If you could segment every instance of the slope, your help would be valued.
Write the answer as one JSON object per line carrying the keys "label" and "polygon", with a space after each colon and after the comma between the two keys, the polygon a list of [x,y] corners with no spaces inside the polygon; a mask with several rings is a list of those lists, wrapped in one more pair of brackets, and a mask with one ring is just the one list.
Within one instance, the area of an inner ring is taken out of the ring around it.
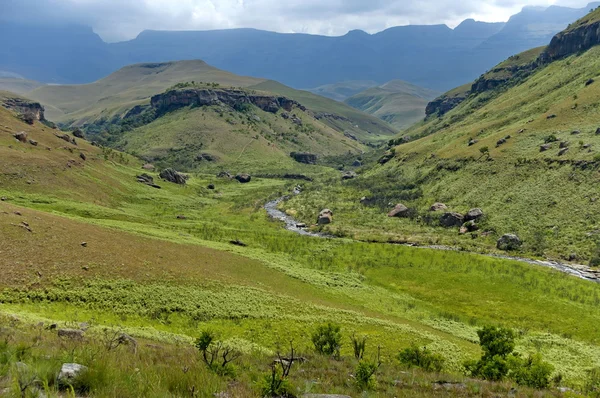
{"label": "slope", "polygon": [[306,90],[315,94],[342,102],[348,98],[363,91],[378,85],[376,81],[346,81],[323,85],[312,89]]}
{"label": "slope", "polygon": [[439,94],[435,91],[416,86],[406,82],[398,80],[394,80],[380,86],[371,88],[357,94],[345,100],[344,102],[355,108],[375,116],[389,123],[400,130],[408,127],[421,120],[425,117],[425,109],[429,101],[435,98]]}

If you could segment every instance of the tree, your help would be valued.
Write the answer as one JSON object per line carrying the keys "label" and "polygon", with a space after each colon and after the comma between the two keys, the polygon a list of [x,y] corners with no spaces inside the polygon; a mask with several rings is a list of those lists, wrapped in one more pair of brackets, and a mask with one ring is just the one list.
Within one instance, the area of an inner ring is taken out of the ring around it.
{"label": "tree", "polygon": [[515,356],[509,359],[510,376],[517,384],[538,389],[543,389],[549,387],[550,383],[550,377],[554,369],[552,365],[543,361],[541,355],[538,354],[532,355],[525,359]]}
{"label": "tree", "polygon": [[271,373],[265,375],[260,385],[261,395],[264,397],[278,397],[283,398],[294,397],[293,390],[288,381],[288,378],[294,362],[302,362],[304,358],[297,357],[293,344],[293,342],[290,342],[290,353],[284,358],[278,351],[277,357],[271,365]]}
{"label": "tree", "polygon": [[215,335],[210,331],[204,330],[195,343],[195,347],[201,352],[203,360],[208,367],[208,368],[218,373],[231,373],[229,366],[231,363],[241,357],[241,353],[233,348],[215,340]]}
{"label": "tree", "polygon": [[334,356],[335,358],[339,358],[340,354],[341,342],[342,336],[340,330],[340,326],[329,323],[325,325],[320,325],[312,336],[312,341],[317,352],[322,355]]}
{"label": "tree", "polygon": [[501,380],[507,376],[509,371],[507,357],[512,354],[515,346],[515,333],[510,329],[504,328],[500,328],[493,326],[486,326],[477,332],[480,341],[480,345],[483,351],[483,355],[479,361],[472,361],[465,363],[465,367],[468,373],[476,377],[480,377],[487,380],[497,381]]}
{"label": "tree", "polygon": [[439,354],[430,352],[426,347],[420,348],[413,344],[411,347],[405,349],[400,352],[398,358],[401,363],[409,367],[417,367],[429,372],[439,372],[442,370],[445,359]]}

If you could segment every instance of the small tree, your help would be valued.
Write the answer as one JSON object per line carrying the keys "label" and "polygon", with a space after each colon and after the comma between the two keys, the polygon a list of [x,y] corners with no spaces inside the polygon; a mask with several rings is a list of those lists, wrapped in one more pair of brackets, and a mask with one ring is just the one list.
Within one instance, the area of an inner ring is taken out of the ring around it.
{"label": "small tree", "polygon": [[501,380],[507,376],[509,371],[508,360],[508,356],[512,354],[515,346],[515,334],[511,329],[503,328],[499,328],[492,326],[486,326],[477,332],[483,352],[481,359],[477,361],[472,361],[465,363],[465,367],[468,373],[476,377],[480,377],[487,380],[497,381]]}
{"label": "small tree", "polygon": [[404,349],[399,353],[398,358],[401,363],[409,367],[417,367],[429,372],[440,372],[442,369],[445,361],[444,357],[439,354],[433,353],[428,350],[427,347],[420,348],[413,344],[411,347]]}
{"label": "small tree", "polygon": [[509,358],[510,378],[514,380],[517,384],[537,389],[544,389],[550,387],[551,375],[554,369],[552,365],[543,361],[541,355],[537,354],[535,355],[531,355],[525,359],[515,356]]}
{"label": "small tree", "polygon": [[373,388],[375,384],[373,377],[382,364],[380,357],[380,347],[378,347],[377,356],[375,361],[360,360],[355,371],[356,386],[361,390],[368,390]]}
{"label": "small tree", "polygon": [[367,336],[357,336],[353,333],[351,337],[350,338],[352,343],[355,359],[360,360],[363,358],[366,347],[366,344]]}
{"label": "small tree", "polygon": [[312,336],[312,341],[317,352],[322,355],[334,356],[335,358],[339,358],[340,354],[341,342],[342,336],[340,331],[341,329],[339,325],[329,323],[325,325],[320,325]]}
{"label": "small tree", "polygon": [[290,352],[288,356],[284,358],[278,351],[277,357],[271,365],[271,372],[264,376],[261,385],[260,383],[261,396],[266,397],[274,397],[289,398],[294,397],[291,386],[288,381],[288,378],[294,363],[303,360],[297,356],[292,342],[290,342]]}
{"label": "small tree", "polygon": [[209,369],[221,374],[231,373],[230,364],[234,361],[241,357],[241,353],[229,346],[225,345],[219,341],[215,342],[215,335],[210,331],[204,330],[195,343],[195,347],[201,352],[203,360]]}

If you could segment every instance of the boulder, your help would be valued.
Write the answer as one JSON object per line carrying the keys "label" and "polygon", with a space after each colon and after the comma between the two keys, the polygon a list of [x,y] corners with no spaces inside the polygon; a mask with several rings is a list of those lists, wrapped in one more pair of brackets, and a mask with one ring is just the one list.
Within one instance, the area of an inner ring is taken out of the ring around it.
{"label": "boulder", "polygon": [[87,157],[83,152],[79,154],[79,156],[82,160],[86,161],[87,159]]}
{"label": "boulder", "polygon": [[61,384],[72,384],[73,381],[84,372],[88,370],[86,366],[75,363],[63,363],[60,371],[58,375],[57,381]]}
{"label": "boulder", "polygon": [[149,171],[153,171],[155,168],[155,166],[149,163],[142,165],[142,169]]}
{"label": "boulder", "polygon": [[232,179],[233,177],[229,172],[225,171],[222,171],[217,174],[218,179],[219,178],[227,178]]}
{"label": "boulder", "polygon": [[323,209],[319,214],[317,221],[317,224],[322,225],[324,225],[329,224],[333,222],[333,212],[329,209]]}
{"label": "boulder", "polygon": [[476,220],[483,216],[484,215],[483,211],[479,208],[475,208],[468,211],[464,218],[466,222],[467,221]]}
{"label": "boulder", "polygon": [[448,228],[455,227],[459,227],[463,225],[464,221],[464,216],[461,214],[453,212],[445,212],[440,218],[440,224],[444,227]]}
{"label": "boulder", "polygon": [[478,140],[474,139],[470,139],[468,143],[468,146],[472,146],[478,143]]}
{"label": "boulder", "polygon": [[19,132],[13,135],[14,138],[23,143],[26,143],[27,141],[27,133],[23,132]]}
{"label": "boulder", "polygon": [[503,139],[498,140],[496,144],[496,147],[498,147],[506,143],[507,142],[506,138],[501,138]]}
{"label": "boulder", "polygon": [[167,168],[160,173],[160,177],[165,180],[174,183],[182,185],[186,184],[188,177],[188,176],[178,172],[170,168]]}
{"label": "boulder", "polygon": [[352,171],[347,171],[341,174],[343,175],[341,176],[342,180],[348,180],[356,178],[358,176],[356,172]]}
{"label": "boulder", "polygon": [[249,183],[251,180],[251,176],[248,174],[243,173],[235,176],[235,179],[239,182],[245,184],[245,183]]}
{"label": "boulder", "polygon": [[82,330],[76,329],[58,329],[57,332],[58,336],[64,338],[76,340],[80,340],[84,338],[84,333]]}
{"label": "boulder", "polygon": [[70,136],[71,135],[64,133],[66,134],[55,134],[57,138],[59,138],[65,141],[74,145],[77,145],[77,143],[74,137]]}
{"label": "boulder", "polygon": [[402,204],[397,204],[394,208],[393,210],[388,213],[388,217],[394,217],[405,218],[409,217],[410,212],[409,208]]}
{"label": "boulder", "polygon": [[517,250],[521,247],[522,243],[521,239],[517,235],[513,234],[504,234],[497,242],[497,247],[499,250],[508,251]]}
{"label": "boulder", "polygon": [[29,139],[29,143],[33,146],[38,146],[38,142],[32,139]]}
{"label": "boulder", "polygon": [[218,159],[216,156],[208,153],[201,153],[196,156],[196,161],[200,161],[213,162],[217,161]]}
{"label": "boulder", "polygon": [[433,212],[445,210],[448,208],[444,203],[436,202],[431,206],[429,210]]}
{"label": "boulder", "polygon": [[595,81],[594,79],[590,78],[590,79],[586,81],[585,86],[588,86],[594,83]]}
{"label": "boulder", "polygon": [[317,155],[315,154],[303,152],[291,152],[290,155],[294,160],[300,163],[309,164],[313,165],[317,163]]}
{"label": "boulder", "polygon": [[84,133],[79,129],[77,129],[72,132],[73,136],[79,138],[83,139],[84,137]]}
{"label": "boulder", "polygon": [[362,162],[359,160],[355,160],[352,165],[354,167],[358,167],[362,166]]}
{"label": "boulder", "polygon": [[213,190],[215,189],[215,185],[214,184],[210,184],[206,187],[208,188],[206,189]]}
{"label": "boulder", "polygon": [[544,144],[540,146],[540,152],[544,152],[550,150],[552,146],[550,145],[552,144]]}
{"label": "boulder", "polygon": [[577,135],[581,134],[581,131],[579,130],[575,130],[570,133],[573,135]]}
{"label": "boulder", "polygon": [[568,148],[569,146],[569,142],[567,141],[562,141],[561,143],[560,141],[559,148],[563,149],[564,148]]}
{"label": "boulder", "polygon": [[145,173],[142,174],[137,176],[136,178],[138,182],[145,184],[154,188],[160,189],[161,187],[155,184],[154,185],[154,181],[153,177]]}
{"label": "boulder", "polygon": [[564,148],[560,150],[558,154],[558,156],[562,156],[566,154],[568,152],[569,148]]}

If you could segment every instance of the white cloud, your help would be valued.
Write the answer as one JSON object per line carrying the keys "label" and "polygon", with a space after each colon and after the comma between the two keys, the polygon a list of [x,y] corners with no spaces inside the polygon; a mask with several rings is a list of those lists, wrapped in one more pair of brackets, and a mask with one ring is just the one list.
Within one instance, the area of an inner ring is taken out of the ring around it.
{"label": "white cloud", "polygon": [[[133,38],[144,29],[167,30],[202,30],[246,27],[283,32],[298,32],[331,35],[341,35],[353,29],[360,29],[373,33],[394,26],[410,24],[446,24],[452,27],[468,17],[484,21],[505,21],[524,6],[547,6],[557,3],[556,0],[328,0],[0,0],[0,18],[31,20],[64,20],[89,25],[108,42]],[[563,0],[560,4],[581,7],[586,6],[586,0]]]}

